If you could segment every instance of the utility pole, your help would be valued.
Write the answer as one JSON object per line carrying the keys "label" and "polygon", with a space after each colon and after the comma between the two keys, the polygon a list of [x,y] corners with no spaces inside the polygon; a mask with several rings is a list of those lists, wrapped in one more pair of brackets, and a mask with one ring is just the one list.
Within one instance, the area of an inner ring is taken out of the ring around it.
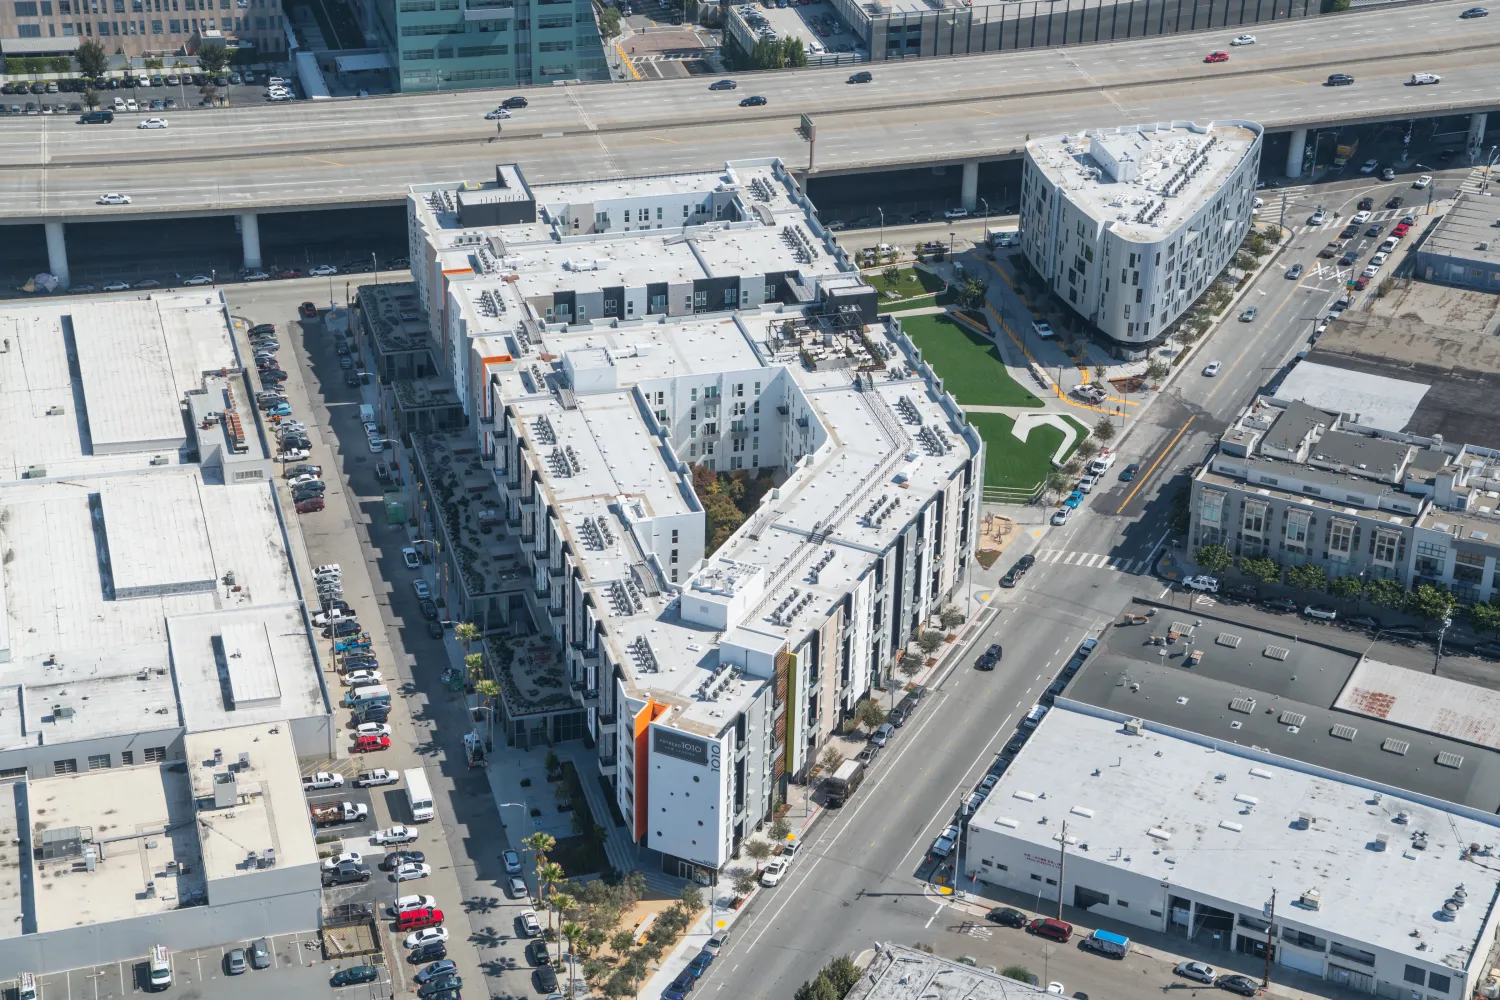
{"label": "utility pole", "polygon": [[1057,902],[1055,917],[1061,922],[1062,916],[1064,877],[1064,870],[1066,850],[1066,834],[1067,822],[1063,821],[1060,837],[1060,849],[1059,872]]}
{"label": "utility pole", "polygon": [[1274,921],[1276,897],[1276,890],[1273,888],[1270,904],[1269,920],[1267,932],[1268,936],[1267,940],[1264,971],[1261,985],[1263,989],[1268,988],[1270,971],[1275,937]]}

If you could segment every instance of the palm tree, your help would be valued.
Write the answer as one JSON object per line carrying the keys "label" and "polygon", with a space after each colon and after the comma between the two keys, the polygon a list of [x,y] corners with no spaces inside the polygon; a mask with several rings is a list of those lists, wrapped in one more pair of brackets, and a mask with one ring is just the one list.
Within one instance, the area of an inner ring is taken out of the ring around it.
{"label": "palm tree", "polygon": [[568,921],[561,926],[561,936],[568,941],[570,956],[568,997],[574,996],[574,979],[577,966],[576,957],[579,953],[579,946],[586,933],[584,926],[574,921]]}
{"label": "palm tree", "polygon": [[482,653],[473,653],[465,656],[465,663],[467,670],[469,686],[474,687],[484,678],[484,657]]}
{"label": "palm tree", "polygon": [[539,831],[524,837],[521,841],[521,846],[533,853],[537,881],[540,886],[541,879],[540,872],[542,865],[546,863],[546,855],[555,848],[556,840],[552,835]]}
{"label": "palm tree", "polygon": [[555,964],[560,968],[562,956],[562,945],[564,938],[562,928],[569,914],[578,908],[577,898],[567,892],[553,891],[550,901],[550,910],[558,914],[559,920],[559,933],[557,939],[557,950]]}
{"label": "palm tree", "polygon": [[[538,891],[538,905],[545,905],[547,892],[566,880],[566,876],[561,866],[555,862],[546,861],[539,865],[537,869]],[[548,911],[549,916],[548,927],[550,933],[552,926],[552,918],[553,912],[550,907]]]}
{"label": "palm tree", "polygon": [[486,678],[478,681],[475,685],[477,695],[484,699],[488,709],[487,713],[487,744],[492,741],[493,727],[493,720],[495,708],[495,703],[501,691],[500,685],[492,679]]}
{"label": "palm tree", "polygon": [[480,628],[471,622],[463,622],[456,625],[454,631],[455,637],[463,643],[466,656],[470,653],[473,641],[479,639],[481,635]]}

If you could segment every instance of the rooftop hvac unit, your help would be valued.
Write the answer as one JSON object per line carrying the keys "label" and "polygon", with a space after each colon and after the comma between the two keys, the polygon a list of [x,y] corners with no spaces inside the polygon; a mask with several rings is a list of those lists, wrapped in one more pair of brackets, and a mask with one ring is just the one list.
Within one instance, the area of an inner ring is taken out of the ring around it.
{"label": "rooftop hvac unit", "polygon": [[1124,724],[1124,730],[1127,734],[1138,735],[1143,731],[1144,723],[1142,719],[1137,717],[1127,720]]}
{"label": "rooftop hvac unit", "polygon": [[1320,892],[1316,889],[1310,889],[1301,894],[1298,901],[1300,905],[1308,909],[1316,910],[1320,909],[1321,901]]}

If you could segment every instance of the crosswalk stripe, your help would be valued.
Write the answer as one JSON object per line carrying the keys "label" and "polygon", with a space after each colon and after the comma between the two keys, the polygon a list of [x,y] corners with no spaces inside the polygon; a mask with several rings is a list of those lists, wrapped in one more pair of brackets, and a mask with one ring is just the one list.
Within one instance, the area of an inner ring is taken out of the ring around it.
{"label": "crosswalk stripe", "polygon": [[1112,557],[1106,554],[1057,549],[1039,551],[1037,557],[1040,562],[1131,574],[1141,574],[1149,568],[1147,559],[1130,559],[1123,557]]}

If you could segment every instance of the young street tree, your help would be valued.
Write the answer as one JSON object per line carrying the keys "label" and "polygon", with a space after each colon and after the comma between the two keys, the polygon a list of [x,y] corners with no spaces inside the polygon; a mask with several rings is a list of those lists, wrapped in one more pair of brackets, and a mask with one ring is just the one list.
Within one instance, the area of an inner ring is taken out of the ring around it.
{"label": "young street tree", "polygon": [[1116,433],[1116,428],[1108,415],[1103,415],[1098,421],[1093,430],[1093,436],[1105,444],[1112,440]]}
{"label": "young street tree", "polygon": [[1264,584],[1279,582],[1281,575],[1281,566],[1269,557],[1257,557],[1249,559],[1242,558],[1240,568],[1244,574]]}
{"label": "young street tree", "polygon": [[207,43],[200,46],[197,57],[199,66],[207,73],[216,74],[222,71],[228,64],[228,55],[224,45],[216,43]]}
{"label": "young street tree", "polygon": [[1478,602],[1468,607],[1466,616],[1471,627],[1478,633],[1494,633],[1500,630],[1500,607],[1486,602]]}
{"label": "young street tree", "polygon": [[760,871],[761,865],[771,854],[770,845],[760,840],[751,840],[744,846],[744,852],[756,862],[756,874]]}
{"label": "young street tree", "polygon": [[1330,585],[1332,593],[1337,597],[1344,600],[1357,600],[1362,596],[1364,589],[1364,581],[1356,576],[1342,576],[1333,580]]}
{"label": "young street tree", "polygon": [[74,58],[83,74],[89,77],[99,77],[108,69],[108,56],[105,48],[100,42],[93,40],[81,42],[74,51]]}
{"label": "young street tree", "polygon": [[886,711],[870,698],[860,699],[854,710],[853,718],[860,724],[871,730],[875,729],[886,721]]}
{"label": "young street tree", "polygon": [[1233,564],[1233,555],[1225,546],[1216,544],[1201,546],[1194,554],[1194,562],[1210,574],[1219,574]]}
{"label": "young street tree", "polygon": [[1326,573],[1322,567],[1312,564],[1305,564],[1289,567],[1287,571],[1287,581],[1293,587],[1299,590],[1321,593],[1325,591],[1327,586],[1327,578]]}

